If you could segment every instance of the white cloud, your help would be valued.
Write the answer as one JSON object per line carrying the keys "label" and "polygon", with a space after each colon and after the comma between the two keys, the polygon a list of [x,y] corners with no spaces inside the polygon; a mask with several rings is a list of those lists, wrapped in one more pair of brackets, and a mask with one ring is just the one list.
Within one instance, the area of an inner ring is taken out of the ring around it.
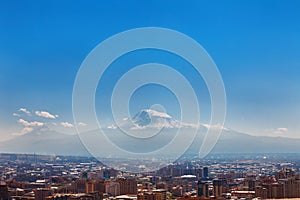
{"label": "white cloud", "polygon": [[23,119],[19,119],[18,122],[19,123],[26,127],[41,127],[45,125],[43,122],[34,121],[30,122]]}
{"label": "white cloud", "polygon": [[12,134],[14,135],[18,135],[18,136],[26,134],[31,132],[37,129],[45,126],[45,123],[41,122],[35,121],[30,122],[23,119],[19,119],[18,122],[20,124],[24,126],[22,130],[20,132],[14,133]]}
{"label": "white cloud", "polygon": [[281,134],[286,133],[290,130],[287,129],[289,128],[281,127],[276,129],[272,132],[276,134]]}
{"label": "white cloud", "polygon": [[87,124],[83,122],[79,122],[78,125],[82,127],[85,126],[87,126]]}
{"label": "white cloud", "polygon": [[31,111],[29,111],[25,108],[21,108],[20,107],[19,112],[22,112],[28,115],[32,114],[29,112]]}
{"label": "white cloud", "polygon": [[20,117],[20,114],[14,113],[11,115],[18,117]]}
{"label": "white cloud", "polygon": [[72,128],[73,126],[74,125],[68,122],[61,122],[61,125],[66,128]]}
{"label": "white cloud", "polygon": [[37,115],[37,116],[51,119],[55,119],[59,116],[58,115],[54,115],[46,111],[35,111],[35,115]]}

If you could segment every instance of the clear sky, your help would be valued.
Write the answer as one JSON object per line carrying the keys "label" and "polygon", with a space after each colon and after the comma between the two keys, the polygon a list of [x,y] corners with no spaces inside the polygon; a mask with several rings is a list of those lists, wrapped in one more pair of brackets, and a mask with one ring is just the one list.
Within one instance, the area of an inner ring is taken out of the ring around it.
{"label": "clear sky", "polygon": [[[27,1],[1,1],[0,6],[0,131],[1,140],[18,134],[27,122],[41,122],[56,126],[58,131],[71,132],[72,114],[72,90],[77,71],[87,54],[100,42],[113,35],[128,29],[151,26],[170,28],[181,32],[193,38],[203,46],[215,61],[222,75],[226,88],[228,104],[227,109],[226,127],[255,135],[266,135],[300,137],[300,11],[300,1],[264,1],[258,0],[242,1],[107,1]],[[154,86],[135,92],[136,102],[131,104],[133,113],[142,108],[156,102],[164,104],[174,97],[162,88]],[[173,55],[158,56],[158,52],[146,52],[142,54],[138,53],[134,56],[118,60],[117,65],[132,65],[150,61],[151,56],[165,63],[173,65],[184,65],[183,61],[174,58],[172,63],[167,63]],[[176,101],[171,101],[176,103],[165,105],[169,114],[178,117]],[[153,92],[159,93],[160,99],[150,98],[144,94]],[[203,100],[205,114],[208,102]],[[26,114],[24,109],[18,110],[25,107],[31,114]],[[47,111],[49,115],[35,111]],[[110,84],[114,83],[114,76],[109,76],[112,77]],[[115,71],[116,78],[120,71]],[[207,120],[204,114],[203,121]]]}

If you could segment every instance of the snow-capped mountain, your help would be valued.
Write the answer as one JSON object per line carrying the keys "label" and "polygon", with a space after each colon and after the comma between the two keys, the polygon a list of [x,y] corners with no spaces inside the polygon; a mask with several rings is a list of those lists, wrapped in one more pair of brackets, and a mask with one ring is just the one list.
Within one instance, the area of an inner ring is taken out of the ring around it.
{"label": "snow-capped mountain", "polygon": [[[300,139],[279,137],[254,136],[228,129],[218,125],[211,126],[203,124],[188,124],[175,119],[167,113],[160,112],[153,110],[146,109],[140,111],[131,119],[126,118],[118,125],[124,128],[128,128],[133,131],[127,131],[136,136],[148,136],[153,132],[157,131],[160,133],[151,137],[146,140],[150,145],[145,145],[138,139],[125,137],[123,132],[115,125],[110,126],[105,131],[110,140],[114,143],[121,145],[122,148],[127,149],[133,152],[137,149],[142,149],[146,152],[160,148],[171,141],[178,128],[183,128],[187,135],[196,129],[193,128],[198,128],[197,134],[192,144],[187,151],[187,153],[198,155],[199,149],[208,128],[212,128],[216,130],[222,129],[222,133],[216,145],[211,153],[300,153]],[[64,155],[81,155],[90,156],[83,144],[78,135],[68,135],[57,132],[53,130],[43,128],[34,131],[0,143],[0,152],[27,153],[53,154]],[[82,132],[81,137],[87,137],[90,141],[94,141],[94,146],[103,145],[111,145],[108,143],[103,143],[103,141],[98,141],[96,136],[99,131],[98,129],[83,133]],[[155,137],[159,137],[158,143],[153,141]],[[157,129],[165,128],[162,131]]]}
{"label": "snow-capped mountain", "polygon": [[[183,127],[192,128],[196,128],[198,124],[194,124],[182,122],[175,119],[171,116],[169,114],[149,109],[143,109],[135,115],[132,119],[126,118],[124,118],[122,122],[118,125],[122,127],[120,128],[125,128],[135,130],[150,128],[185,128]],[[117,125],[112,125],[107,128],[116,129]]]}

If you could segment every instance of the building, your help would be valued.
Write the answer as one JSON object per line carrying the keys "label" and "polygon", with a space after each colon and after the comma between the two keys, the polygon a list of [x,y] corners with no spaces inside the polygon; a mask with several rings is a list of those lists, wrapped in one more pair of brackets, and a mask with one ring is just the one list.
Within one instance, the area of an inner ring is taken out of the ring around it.
{"label": "building", "polygon": [[261,186],[257,186],[255,189],[255,196],[260,198],[263,199],[267,199],[268,197],[268,193],[267,188]]}
{"label": "building", "polygon": [[172,194],[176,197],[181,197],[183,194],[183,188],[180,186],[175,186],[177,187],[173,187],[172,190]]}
{"label": "building", "polygon": [[167,191],[163,189],[157,189],[152,191],[155,195],[155,200],[166,200],[167,198]]}
{"label": "building", "polygon": [[271,198],[280,199],[280,198],[284,198],[285,194],[284,196],[284,185],[280,183],[275,183],[271,184]]}
{"label": "building", "polygon": [[8,194],[8,190],[7,186],[5,182],[1,181],[0,184],[0,200],[8,200],[9,199]]}
{"label": "building", "polygon": [[256,196],[258,197],[265,198],[271,198],[269,199],[276,198],[299,198],[300,196],[300,180],[298,176],[296,176],[290,177],[292,173],[291,174],[290,170],[288,174],[278,173],[276,176],[279,178],[285,177],[289,177],[291,178],[279,179],[277,182],[276,180],[270,181],[265,181],[261,184],[262,188],[260,187],[256,187],[255,192],[256,190]]}
{"label": "building", "polygon": [[105,193],[105,184],[104,180],[95,180],[93,181],[94,185],[94,190],[95,192],[99,192],[101,194]]}
{"label": "building", "polygon": [[289,178],[281,180],[280,180],[283,184],[283,186],[284,194],[283,194],[285,198],[293,198],[300,197],[300,178],[296,176]]}
{"label": "building", "polygon": [[221,197],[223,193],[227,193],[228,192],[228,188],[226,179],[214,179],[213,182],[213,193],[215,197]]}
{"label": "building", "polygon": [[104,171],[103,169],[102,175],[105,180],[107,180],[111,178],[112,177],[116,177],[118,175],[118,171],[114,169],[105,169]]}
{"label": "building", "polygon": [[87,187],[86,189],[87,183],[87,179],[77,179],[73,184],[75,192],[78,193],[86,193]]}
{"label": "building", "polygon": [[138,194],[137,196],[137,200],[166,200],[167,198],[167,194],[166,190],[154,190],[151,192],[143,192]]}
{"label": "building", "polygon": [[50,189],[46,188],[39,188],[34,190],[35,200],[44,200],[48,197],[52,195],[52,191]]}
{"label": "building", "polygon": [[106,193],[110,196],[116,196],[120,195],[120,183],[116,181],[105,181],[105,193]]}
{"label": "building", "polygon": [[[85,184],[86,184],[85,187],[85,193],[93,193],[98,192],[99,194],[103,194],[105,191],[105,187],[104,180],[94,180],[92,181],[86,181]],[[84,190],[83,185],[80,184],[79,186],[77,183],[77,187],[81,188],[81,187],[83,188],[79,190],[82,191]],[[77,190],[78,192],[78,189]]]}
{"label": "building", "polygon": [[163,189],[167,190],[168,188],[168,184],[165,182],[160,182],[156,184],[156,188],[159,189]]}
{"label": "building", "polygon": [[253,199],[255,196],[255,191],[231,191],[231,196],[234,196],[240,198]]}
{"label": "building", "polygon": [[142,192],[144,193],[139,193],[137,196],[137,200],[155,200],[156,196],[155,197],[155,193],[149,192]]}
{"label": "building", "polygon": [[256,181],[253,179],[248,179],[247,182],[249,192],[250,191],[255,191]]}
{"label": "building", "polygon": [[207,182],[203,181],[198,181],[197,186],[197,196],[200,197],[208,197],[210,196],[209,189],[209,184]]}
{"label": "building", "polygon": [[209,172],[208,167],[204,167],[202,171],[203,171],[203,177],[206,178],[209,176]]}
{"label": "building", "polygon": [[90,181],[87,181],[86,184],[86,189],[85,193],[94,193],[95,191],[95,186],[94,182]]}
{"label": "building", "polygon": [[137,181],[134,179],[119,178],[116,180],[120,185],[120,193],[121,195],[130,194],[137,194]]}

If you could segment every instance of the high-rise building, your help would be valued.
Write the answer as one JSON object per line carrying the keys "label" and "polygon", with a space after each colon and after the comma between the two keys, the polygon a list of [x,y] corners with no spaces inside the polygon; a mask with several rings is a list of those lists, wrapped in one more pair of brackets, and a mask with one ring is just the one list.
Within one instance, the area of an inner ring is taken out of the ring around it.
{"label": "high-rise building", "polygon": [[0,200],[8,200],[9,199],[8,194],[8,190],[7,186],[5,182],[1,181],[0,184]]}
{"label": "high-rise building", "polygon": [[213,189],[214,195],[215,197],[219,197],[222,196],[223,193],[227,193],[228,192],[228,188],[226,179],[214,179],[213,182]]}
{"label": "high-rise building", "polygon": [[[300,197],[300,179],[298,176],[294,176],[289,178],[280,179],[276,182],[277,181],[270,182],[266,182],[262,183],[262,186],[266,189],[267,193],[267,198],[296,198]],[[278,177],[289,177],[285,175],[282,176],[282,173],[278,173],[277,176]],[[257,195],[257,197],[262,197]]]}
{"label": "high-rise building", "polygon": [[94,193],[95,191],[95,186],[94,182],[90,181],[87,181],[86,184],[86,192],[84,193]]}
{"label": "high-rise building", "polygon": [[105,193],[106,193],[111,196],[116,196],[120,195],[120,186],[119,182],[115,181],[105,181]]}
{"label": "high-rise building", "polygon": [[103,179],[107,180],[113,177],[116,177],[118,175],[118,171],[117,170],[108,168],[109,169],[104,169],[102,173]]}
{"label": "high-rise building", "polygon": [[197,196],[200,197],[208,197],[210,196],[209,191],[209,184],[207,182],[203,181],[198,181],[197,188]]}
{"label": "high-rise building", "polygon": [[271,190],[272,190],[271,194],[272,194],[271,198],[277,199],[284,198],[284,185],[279,183],[273,183],[271,186]]}
{"label": "high-rise building", "polygon": [[209,171],[208,172],[208,167],[204,167],[202,171],[203,171],[203,176],[204,178],[208,177]]}
{"label": "high-rise building", "polygon": [[255,189],[255,191],[256,197],[260,197],[262,199],[267,199],[268,197],[268,195],[267,188],[261,186],[257,186]]}
{"label": "high-rise building", "polygon": [[93,181],[94,185],[94,188],[95,192],[99,192],[101,194],[105,193],[105,185],[104,180],[95,180]]}
{"label": "high-rise building", "polygon": [[103,178],[106,180],[110,178],[111,176],[110,170],[104,170],[103,173]]}
{"label": "high-rise building", "polygon": [[87,179],[78,179],[73,183],[74,187],[76,193],[86,193]]}
{"label": "high-rise building", "polygon": [[203,174],[203,169],[199,168],[200,169],[194,169],[194,171],[193,176],[194,174],[197,178],[197,180],[200,180],[202,178]]}
{"label": "high-rise building", "polygon": [[287,198],[293,198],[300,197],[300,180],[299,178],[295,176],[290,178],[281,180],[283,182],[284,192],[284,197]]}
{"label": "high-rise building", "polygon": [[121,195],[128,194],[137,194],[137,181],[135,179],[119,178],[116,180],[120,185],[120,193]]}
{"label": "high-rise building", "polygon": [[256,183],[254,179],[249,179],[247,180],[248,190],[251,191],[255,191],[255,189]]}

